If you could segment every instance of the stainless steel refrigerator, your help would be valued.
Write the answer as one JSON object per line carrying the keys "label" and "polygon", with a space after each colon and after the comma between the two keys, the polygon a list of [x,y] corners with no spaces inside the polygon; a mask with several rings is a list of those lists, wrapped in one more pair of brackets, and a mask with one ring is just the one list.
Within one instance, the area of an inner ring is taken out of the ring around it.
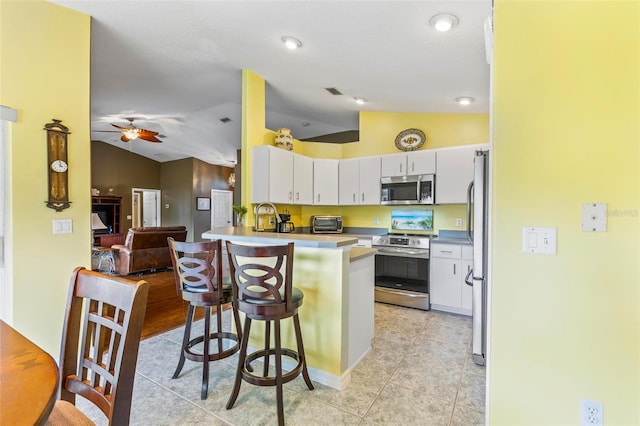
{"label": "stainless steel refrigerator", "polygon": [[485,365],[486,358],[487,312],[487,271],[488,263],[487,258],[488,242],[488,204],[489,151],[476,151],[474,158],[474,179],[469,185],[467,197],[467,233],[469,241],[473,244],[473,266],[465,278],[466,284],[472,286],[472,350],[474,362],[479,365]]}

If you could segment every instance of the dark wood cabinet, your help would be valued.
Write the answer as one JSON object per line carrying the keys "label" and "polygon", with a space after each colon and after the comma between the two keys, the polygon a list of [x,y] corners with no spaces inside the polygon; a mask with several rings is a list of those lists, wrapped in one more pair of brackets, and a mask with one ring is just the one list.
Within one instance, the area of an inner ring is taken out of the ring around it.
{"label": "dark wood cabinet", "polygon": [[98,246],[109,247],[115,244],[121,244],[124,242],[122,210],[122,196],[92,196],[92,213],[97,213],[102,221],[108,229],[104,230],[94,230],[94,244]]}

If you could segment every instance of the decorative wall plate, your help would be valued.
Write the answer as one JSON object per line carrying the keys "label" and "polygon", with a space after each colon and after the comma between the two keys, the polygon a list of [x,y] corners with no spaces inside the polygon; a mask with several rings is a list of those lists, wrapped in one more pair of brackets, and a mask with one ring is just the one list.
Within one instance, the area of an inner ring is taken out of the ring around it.
{"label": "decorative wall plate", "polygon": [[413,151],[418,149],[425,143],[426,139],[425,133],[418,129],[411,128],[403,131],[399,133],[395,140],[395,144],[398,149],[402,151]]}

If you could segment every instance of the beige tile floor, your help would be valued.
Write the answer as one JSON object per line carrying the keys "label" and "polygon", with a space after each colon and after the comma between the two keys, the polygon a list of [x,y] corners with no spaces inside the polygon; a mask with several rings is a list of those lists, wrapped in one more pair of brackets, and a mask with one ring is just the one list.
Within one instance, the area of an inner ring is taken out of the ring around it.
{"label": "beige tile floor", "polygon": [[[423,311],[375,303],[375,335],[371,351],[352,372],[352,382],[342,392],[314,382],[315,390],[309,392],[301,377],[285,385],[285,422],[291,425],[484,425],[485,387],[485,368],[474,365],[470,354],[471,318],[432,311]],[[179,328],[141,342],[132,402],[131,425],[277,425],[274,388],[260,388],[244,382],[234,409],[226,410],[225,406],[232,387],[237,356],[211,363],[208,399],[200,400],[201,365],[187,360],[179,379],[171,379],[178,357],[183,329]],[[85,402],[79,401],[77,405],[99,424],[108,424],[102,414]],[[229,322],[228,310],[224,319]]]}

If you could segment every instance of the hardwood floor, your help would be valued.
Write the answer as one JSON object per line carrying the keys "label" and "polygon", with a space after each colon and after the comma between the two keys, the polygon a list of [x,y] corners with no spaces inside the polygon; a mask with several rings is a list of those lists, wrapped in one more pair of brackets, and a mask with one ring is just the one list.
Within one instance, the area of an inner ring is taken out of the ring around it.
{"label": "hardwood floor", "polygon": [[[177,294],[173,273],[170,269],[169,271],[127,276],[127,278],[137,281],[142,280],[146,280],[150,285],[147,306],[141,340],[183,325],[185,322],[189,304],[182,300],[181,296]],[[196,308],[196,319],[201,319],[204,315],[204,308]],[[213,307],[212,313],[216,310]]]}

